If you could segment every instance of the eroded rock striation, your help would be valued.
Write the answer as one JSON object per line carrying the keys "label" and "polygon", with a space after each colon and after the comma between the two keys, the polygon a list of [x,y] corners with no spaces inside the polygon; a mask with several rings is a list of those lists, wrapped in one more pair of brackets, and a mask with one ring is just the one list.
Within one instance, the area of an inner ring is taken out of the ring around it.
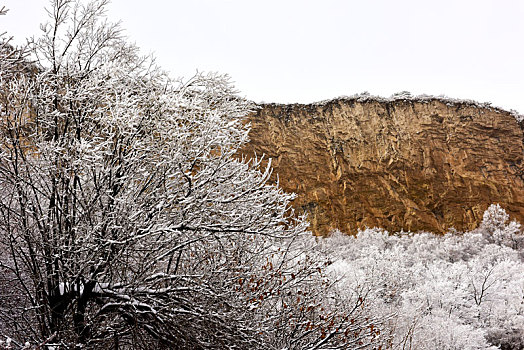
{"label": "eroded rock striation", "polygon": [[289,105],[265,104],[248,118],[252,125],[251,140],[244,150],[247,154],[264,154],[272,159],[274,171],[284,189],[299,194],[293,204],[298,212],[307,211],[313,232],[322,236],[336,228],[348,233],[355,233],[358,228],[381,226],[391,232],[399,230],[444,232],[453,227],[458,230],[468,230],[476,227],[482,218],[483,211],[492,203],[500,203],[514,219],[524,223],[524,153],[523,130],[515,114],[486,104],[432,97],[416,97],[398,95],[388,99],[360,95],[307,105],[297,104]]}

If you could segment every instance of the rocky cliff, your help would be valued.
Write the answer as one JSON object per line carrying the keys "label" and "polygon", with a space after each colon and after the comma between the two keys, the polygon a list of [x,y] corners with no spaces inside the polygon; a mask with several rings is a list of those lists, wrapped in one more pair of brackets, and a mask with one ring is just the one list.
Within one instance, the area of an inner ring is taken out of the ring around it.
{"label": "rocky cliff", "polygon": [[440,98],[399,95],[386,99],[363,95],[359,95],[308,105],[295,104],[291,105],[265,104],[248,118],[253,126],[250,135],[251,141],[244,150],[249,154],[264,154],[273,159],[274,177],[278,176],[283,189],[299,194],[293,205],[299,211],[308,212],[313,232],[323,235],[336,228],[353,234],[359,228],[379,226],[392,231],[402,230],[444,232],[452,227],[458,230],[472,229],[480,222],[484,210],[492,203],[500,203],[512,217],[524,223],[524,154],[523,131],[514,114],[486,104]]}

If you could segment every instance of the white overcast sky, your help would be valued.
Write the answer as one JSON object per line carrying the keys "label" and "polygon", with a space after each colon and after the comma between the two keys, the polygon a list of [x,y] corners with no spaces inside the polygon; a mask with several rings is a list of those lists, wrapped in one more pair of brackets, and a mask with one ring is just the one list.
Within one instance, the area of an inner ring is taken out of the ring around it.
{"label": "white overcast sky", "polygon": [[[107,16],[113,21],[121,20],[128,37],[142,48],[144,53],[154,53],[161,66],[177,77],[189,77],[199,70],[230,74],[241,95],[258,102],[311,102],[368,91],[372,94],[386,96],[405,90],[418,94],[446,95],[451,97],[473,99],[524,113],[524,0],[319,0],[315,1],[305,0],[112,0]],[[7,16],[0,17],[0,32],[6,31],[18,41],[39,33],[39,23],[45,20],[44,7],[49,5],[49,0],[0,0],[10,11]]]}

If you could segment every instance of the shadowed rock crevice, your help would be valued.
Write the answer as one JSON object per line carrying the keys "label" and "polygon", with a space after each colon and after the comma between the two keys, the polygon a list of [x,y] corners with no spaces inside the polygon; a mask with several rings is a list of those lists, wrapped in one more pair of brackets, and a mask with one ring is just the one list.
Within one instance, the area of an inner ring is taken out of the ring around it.
{"label": "shadowed rock crevice", "polygon": [[402,230],[444,232],[453,227],[459,230],[469,230],[477,226],[489,204],[498,202],[515,219],[524,222],[523,133],[515,114],[489,105],[465,101],[425,97],[417,98],[398,96],[391,99],[373,98],[363,95],[307,105],[296,104],[292,105],[265,104],[248,119],[252,123],[251,142],[244,148],[247,154],[264,154],[273,159],[274,177],[278,174],[283,189],[299,194],[294,203],[296,210],[308,212],[314,233],[323,235],[336,228],[353,234],[359,228],[379,226],[392,231]]}

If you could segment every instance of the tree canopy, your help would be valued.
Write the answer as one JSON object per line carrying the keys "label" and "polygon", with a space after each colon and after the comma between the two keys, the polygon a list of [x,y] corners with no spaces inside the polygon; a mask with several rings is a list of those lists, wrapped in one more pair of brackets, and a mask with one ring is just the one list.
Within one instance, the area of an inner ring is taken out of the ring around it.
{"label": "tree canopy", "polygon": [[2,277],[6,282],[0,317],[5,329],[20,345],[25,341],[42,346],[55,344],[67,347],[114,348],[290,348],[341,346],[378,338],[374,332],[354,332],[374,322],[362,315],[363,298],[358,295],[328,312],[318,295],[329,294],[329,284],[322,275],[323,262],[310,260],[297,237],[306,233],[307,223],[304,218],[295,216],[288,202],[294,197],[269,181],[271,167],[261,168],[261,159],[244,159],[238,152],[248,140],[249,125],[243,119],[255,106],[237,95],[226,75],[199,74],[186,81],[174,80],[156,66],[153,57],[141,56],[137,47],[128,43],[119,26],[108,22],[104,15],[106,0],[88,2],[53,0],[41,37],[31,40],[27,48],[13,49],[5,43],[2,50],[0,146],[0,233]]}

